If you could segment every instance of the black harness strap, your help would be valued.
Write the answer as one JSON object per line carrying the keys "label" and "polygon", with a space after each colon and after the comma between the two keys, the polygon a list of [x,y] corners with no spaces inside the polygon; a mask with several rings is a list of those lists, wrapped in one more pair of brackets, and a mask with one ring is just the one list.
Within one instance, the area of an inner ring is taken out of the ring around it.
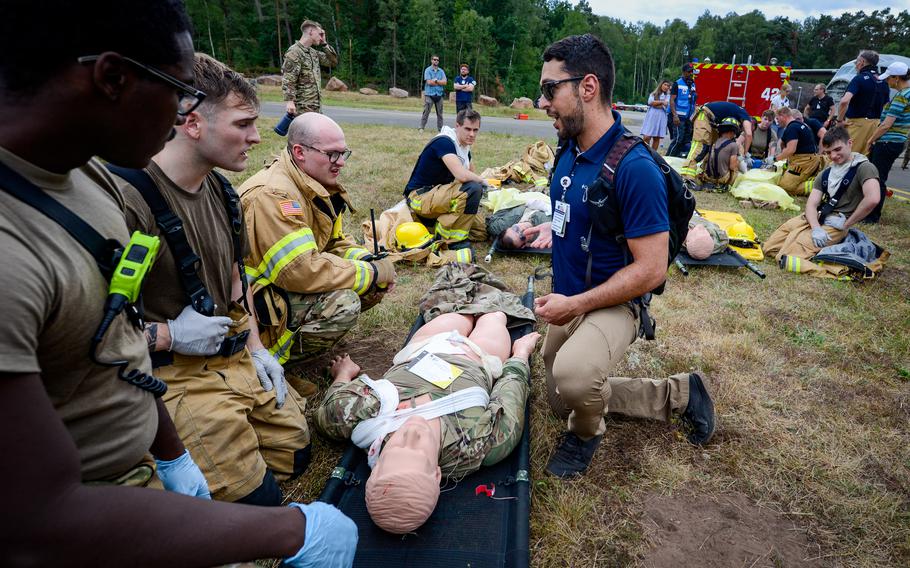
{"label": "black harness strap", "polygon": [[829,194],[828,190],[830,173],[830,168],[825,169],[823,173],[821,182],[822,186],[823,205],[818,211],[818,217],[819,223],[823,223],[826,217],[831,214],[849,187],[855,177],[860,164],[851,167],[843,177],[833,197]]}
{"label": "black harness strap", "polygon": [[19,174],[4,164],[0,163],[0,184],[8,193],[37,210],[56,222],[86,250],[91,254],[105,279],[109,281],[117,262],[118,249],[122,249],[122,244],[112,239],[106,239],[92,227],[77,215],[48,195]]}
{"label": "black harness strap", "polygon": [[719,157],[722,151],[735,141],[732,139],[728,139],[721,143],[720,147],[712,147],[710,151],[712,155],[709,159],[707,171],[708,175],[712,178],[717,179],[719,178]]}

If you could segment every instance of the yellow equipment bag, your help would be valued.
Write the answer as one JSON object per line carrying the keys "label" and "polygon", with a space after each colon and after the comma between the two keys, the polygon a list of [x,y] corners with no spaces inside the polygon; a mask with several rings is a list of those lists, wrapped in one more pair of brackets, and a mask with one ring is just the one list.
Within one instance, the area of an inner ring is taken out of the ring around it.
{"label": "yellow equipment bag", "polygon": [[698,209],[698,213],[704,218],[714,223],[727,232],[730,239],[730,247],[748,260],[757,261],[763,260],[764,256],[754,230],[739,213],[704,210]]}

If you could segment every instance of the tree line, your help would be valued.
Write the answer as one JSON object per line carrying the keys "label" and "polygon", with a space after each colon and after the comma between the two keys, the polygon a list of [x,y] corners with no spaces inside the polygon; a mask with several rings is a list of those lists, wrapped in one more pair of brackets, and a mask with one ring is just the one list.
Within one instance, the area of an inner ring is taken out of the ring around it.
{"label": "tree line", "polygon": [[567,35],[591,32],[603,39],[615,54],[617,79],[613,99],[634,102],[643,100],[661,78],[676,78],[683,62],[709,57],[714,62],[744,61],[751,56],[755,63],[788,62],[795,68],[836,68],[856,56],[859,49],[870,48],[880,52],[910,55],[910,14],[905,10],[846,13],[837,17],[823,15],[798,21],[782,17],[768,19],[760,11],[720,16],[704,12],[692,27],[678,18],[661,26],[646,22],[632,23],[594,13],[586,0],[573,4],[565,0],[455,0],[449,3],[429,0],[185,0],[194,25],[195,46],[249,75],[277,72],[285,49],[300,37],[299,25],[305,18],[321,22],[339,55],[338,67],[330,72],[354,87],[371,86],[383,89],[394,85],[417,95],[422,87],[422,73],[432,54],[440,55],[441,65],[452,78],[460,63],[468,63],[482,93],[507,101],[516,96],[536,97],[542,52],[549,43]]}

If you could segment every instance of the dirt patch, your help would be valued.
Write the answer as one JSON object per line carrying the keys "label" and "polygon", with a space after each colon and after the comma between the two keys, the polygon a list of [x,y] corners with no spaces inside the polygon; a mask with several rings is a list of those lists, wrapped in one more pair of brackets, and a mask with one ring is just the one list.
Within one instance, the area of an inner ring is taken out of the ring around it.
{"label": "dirt patch", "polygon": [[643,523],[647,535],[654,544],[643,559],[642,565],[649,567],[682,566],[723,567],[737,566],[752,567],[820,567],[818,548],[809,541],[805,530],[783,516],[754,504],[741,493],[711,496],[701,495],[652,496],[645,499]]}

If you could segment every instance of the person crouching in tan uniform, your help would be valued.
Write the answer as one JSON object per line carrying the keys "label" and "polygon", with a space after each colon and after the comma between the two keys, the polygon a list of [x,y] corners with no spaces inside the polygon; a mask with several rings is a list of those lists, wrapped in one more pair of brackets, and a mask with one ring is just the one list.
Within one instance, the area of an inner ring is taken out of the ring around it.
{"label": "person crouching in tan uniform", "polygon": [[351,153],[346,144],[343,131],[331,118],[315,113],[305,113],[294,119],[289,128],[287,147],[271,164],[247,180],[239,189],[250,246],[246,273],[252,286],[264,342],[280,361],[309,359],[330,349],[353,327],[360,313],[380,302],[396,278],[391,258],[376,259],[342,231],[343,213],[354,210],[346,190],[337,179]]}

